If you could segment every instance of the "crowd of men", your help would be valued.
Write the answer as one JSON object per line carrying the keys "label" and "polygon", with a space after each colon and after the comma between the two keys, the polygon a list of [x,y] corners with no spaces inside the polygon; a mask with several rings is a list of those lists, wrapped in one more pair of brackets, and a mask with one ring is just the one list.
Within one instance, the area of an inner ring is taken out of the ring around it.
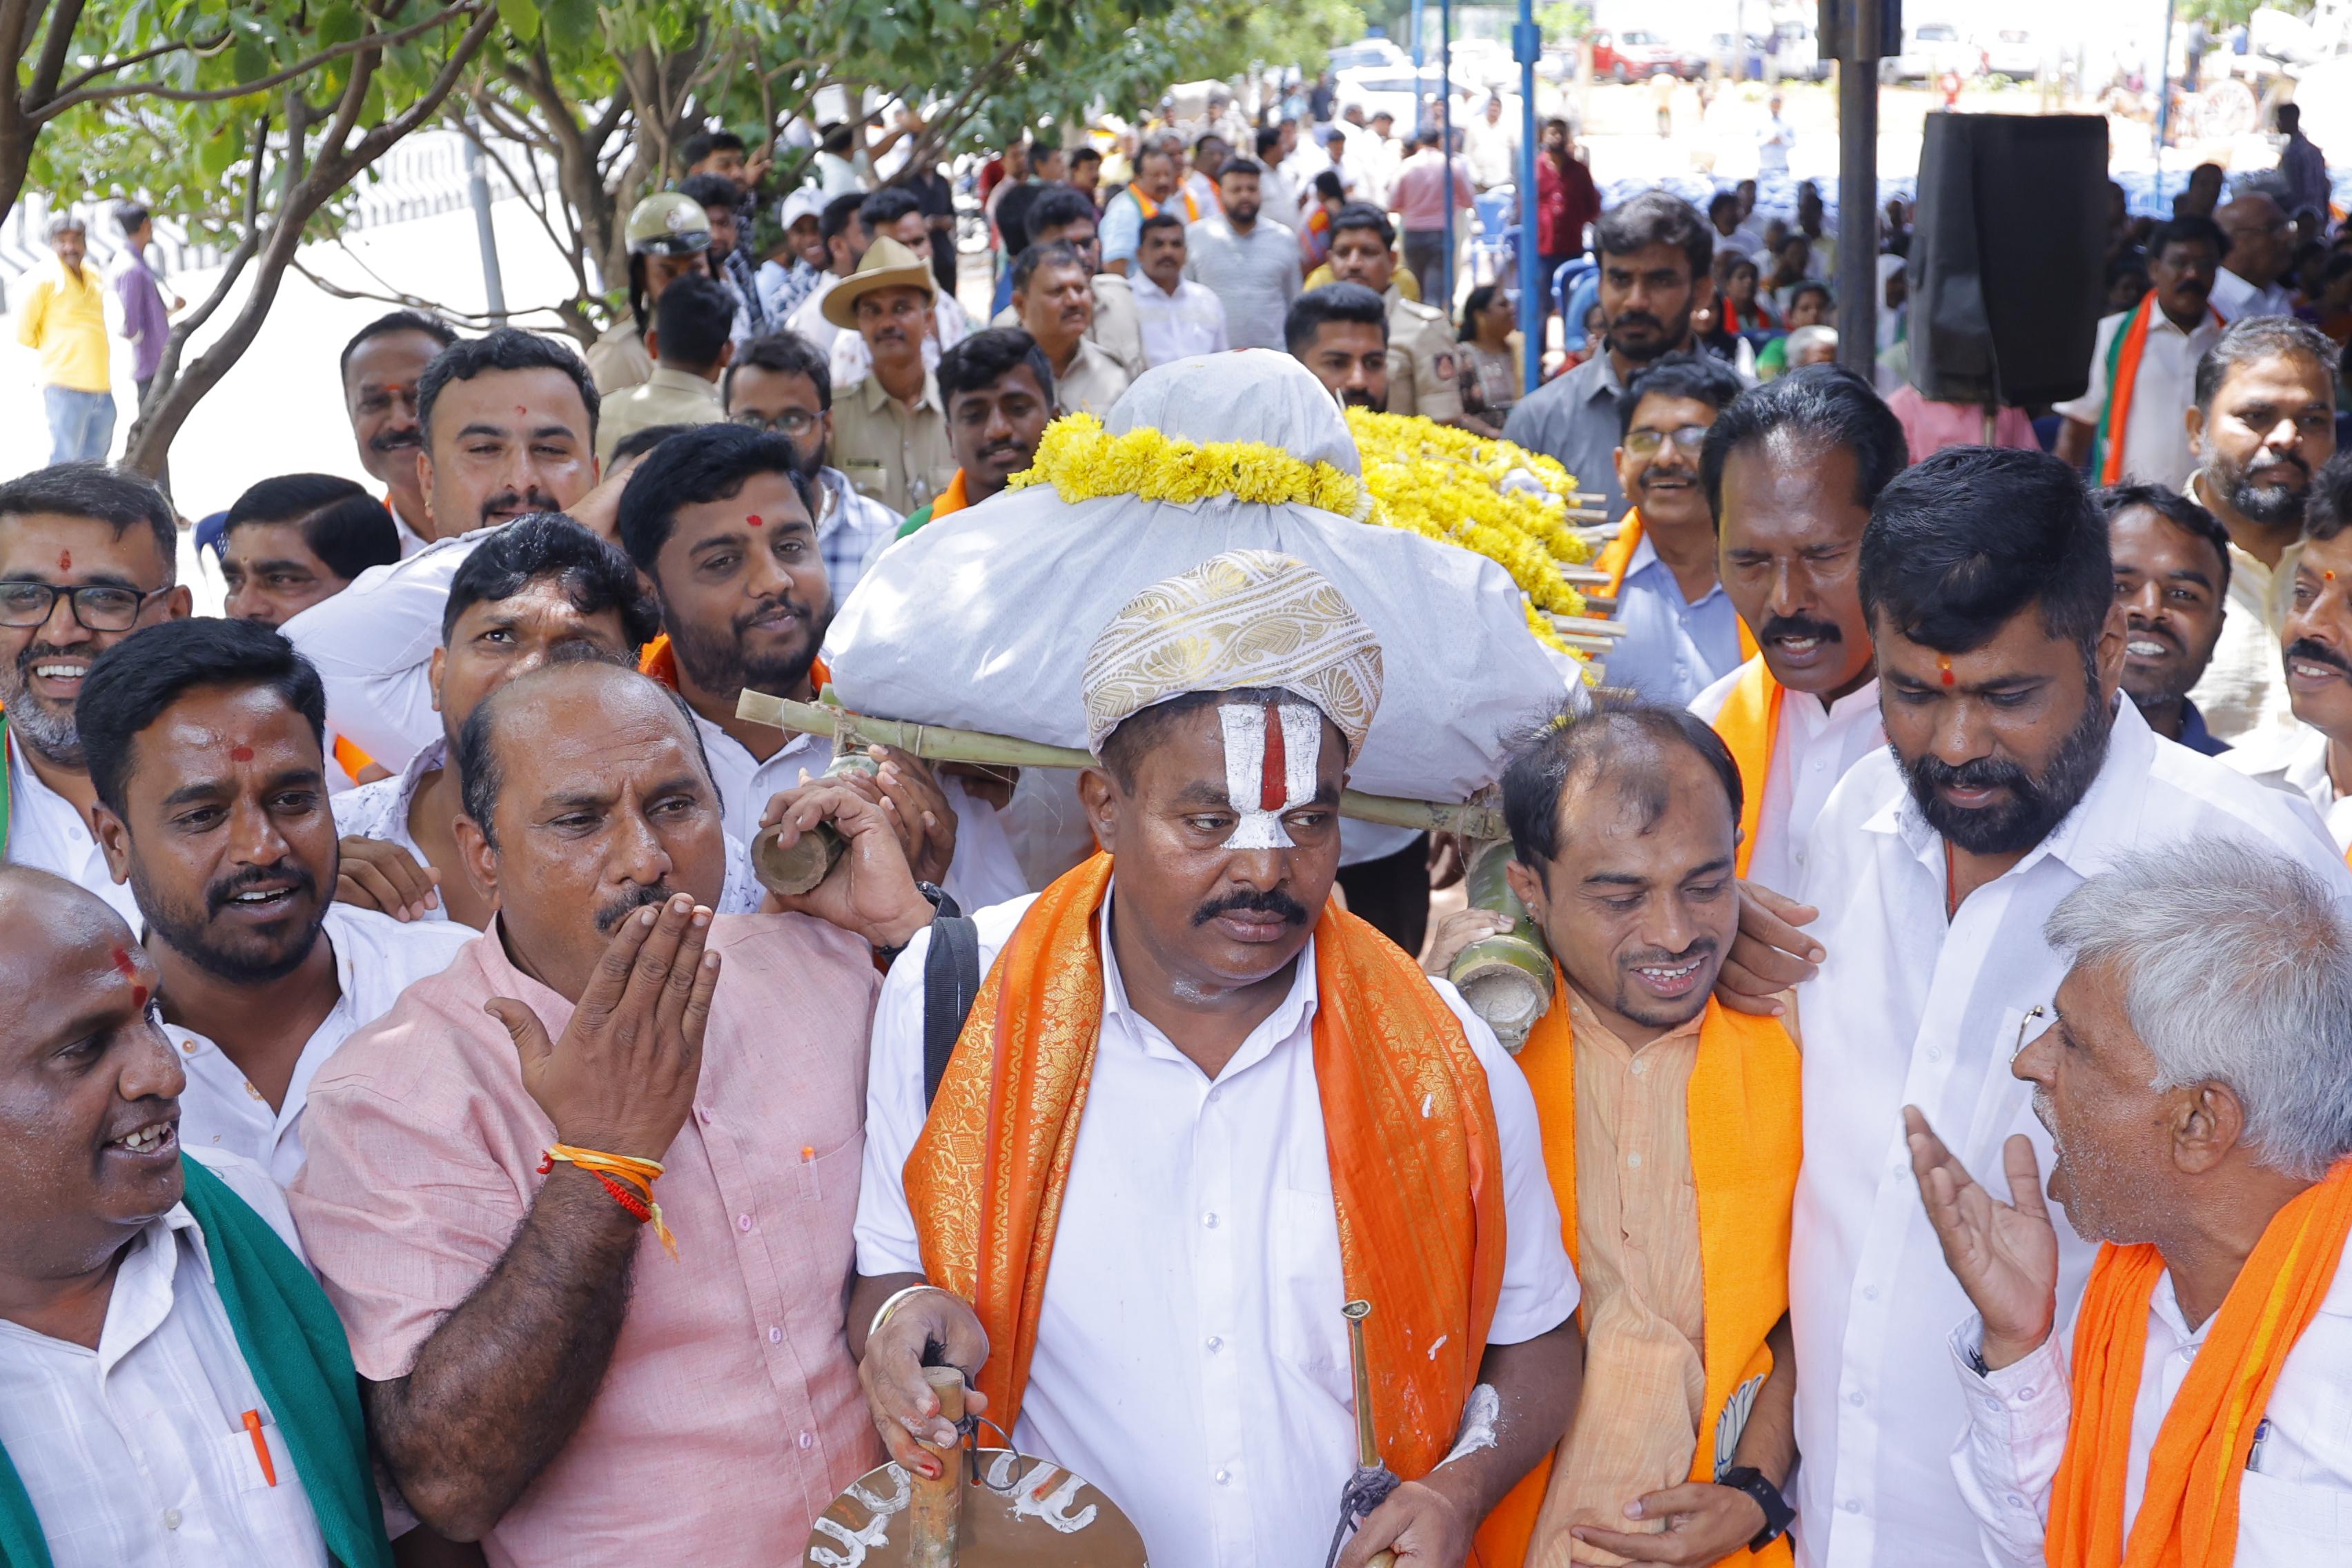
{"label": "crowd of men", "polygon": [[[1707,342],[1715,250],[1743,217],[1647,192],[1597,219],[1598,353],[1509,410],[1503,432],[1560,460],[1612,515],[1593,608],[1614,624],[1600,681],[1530,689],[1498,784],[1510,889],[1553,958],[1550,1005],[1513,1053],[1444,977],[1511,916],[1471,908],[1429,929],[1433,869],[1464,847],[1339,816],[1384,689],[1381,639],[1315,566],[1266,550],[1222,552],[1072,635],[1092,766],[1076,781],[1076,841],[1044,831],[1029,780],[882,748],[871,773],[829,773],[823,742],[740,717],[743,693],[814,700],[847,602],[972,591],[913,576],[908,536],[997,500],[1060,415],[1107,415],[1148,374],[1178,436],[1239,376],[1291,378],[1310,398],[1496,430],[1465,385],[1447,311],[1404,290],[1418,209],[1339,200],[1313,285],[1260,162],[1198,155],[1144,143],[1110,205],[1024,142],[1003,316],[972,321],[940,268],[953,229],[829,132],[837,190],[787,204],[792,262],[751,266],[737,214],[757,178],[731,137],[694,142],[689,177],[630,215],[630,311],[591,350],[395,311],[344,345],[339,384],[369,487],[297,471],[255,484],[205,531],[231,592],[225,617],[194,616],[172,502],[130,472],[65,460],[0,485],[0,696],[5,740],[0,1126],[16,1197],[0,1247],[0,1557],[26,1563],[768,1564],[798,1560],[834,1497],[885,1459],[929,1476],[958,1436],[923,1370],[950,1363],[1011,1443],[1098,1485],[1163,1565],[1789,1563],[1820,1568],[2329,1561],[2352,1514],[2352,452],[2336,455],[2335,345],[2293,315],[2207,309],[2260,231],[2185,212],[2147,238],[2150,294],[2112,321],[2059,451],[1919,439],[1869,378],[1801,361],[1768,378]],[[827,830],[841,858],[811,892],[769,893],[749,848]],[[933,975],[955,943],[982,977],[958,1014]],[[1358,1474],[1356,1401],[1367,1388],[1386,1478]],[[1358,1382],[1341,1305],[1376,1296]]]}

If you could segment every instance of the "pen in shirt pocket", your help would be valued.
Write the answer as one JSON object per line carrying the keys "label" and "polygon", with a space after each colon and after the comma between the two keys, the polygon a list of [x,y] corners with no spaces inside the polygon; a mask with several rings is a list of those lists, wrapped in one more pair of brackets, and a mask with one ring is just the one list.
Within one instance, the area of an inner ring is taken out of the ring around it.
{"label": "pen in shirt pocket", "polygon": [[261,1470],[268,1486],[274,1488],[278,1483],[275,1476],[274,1466],[264,1433],[264,1426],[257,1409],[249,1409],[241,1415],[242,1425],[250,1436]]}
{"label": "pen in shirt pocket", "polygon": [[2248,1472],[2261,1473],[2261,1462],[2265,1444],[2273,1430],[2273,1424],[2267,1416],[2258,1423],[2245,1468]]}

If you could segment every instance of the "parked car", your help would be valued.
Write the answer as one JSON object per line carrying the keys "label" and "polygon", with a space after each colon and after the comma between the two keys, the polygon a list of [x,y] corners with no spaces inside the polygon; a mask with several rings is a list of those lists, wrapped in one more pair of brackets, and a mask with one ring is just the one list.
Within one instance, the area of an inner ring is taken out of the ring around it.
{"label": "parked car", "polygon": [[1624,83],[1663,74],[1690,79],[1704,67],[1658,34],[1645,29],[1628,29],[1612,34],[1595,34],[1595,75]]}
{"label": "parked car", "polygon": [[2015,27],[2005,27],[1981,36],[1980,40],[1985,68],[1990,72],[2021,81],[2030,82],[2037,78],[2044,62],[2043,49],[2027,30]]}
{"label": "parked car", "polygon": [[1728,31],[1713,34],[1708,40],[1708,63],[1721,68],[1725,75],[1736,80],[1759,80],[1763,79],[1766,41],[1760,35],[1749,34],[1737,61],[1733,58],[1732,35]]}
{"label": "parked car", "polygon": [[1909,30],[1902,52],[1881,62],[1881,81],[1933,81],[1952,71],[1966,80],[1980,74],[1984,68],[1983,50],[1964,39],[1956,25],[1945,23],[1926,23]]}
{"label": "parked car", "polygon": [[1380,37],[1367,38],[1332,49],[1328,56],[1328,68],[1334,73],[1364,68],[1411,68],[1410,54],[1390,38]]}

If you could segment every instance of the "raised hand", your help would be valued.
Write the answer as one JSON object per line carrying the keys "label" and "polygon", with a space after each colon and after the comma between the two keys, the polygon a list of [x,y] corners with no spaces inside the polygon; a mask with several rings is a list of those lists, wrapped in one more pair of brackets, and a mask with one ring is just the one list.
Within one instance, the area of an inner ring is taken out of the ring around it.
{"label": "raised hand", "polygon": [[2047,1341],[2054,1318],[2059,1249],[2031,1141],[2013,1133],[2004,1143],[2003,1161],[2011,1201],[2004,1204],[1989,1194],[1937,1136],[1917,1107],[1906,1106],[1904,1113],[1912,1163],[1925,1205],[1949,1267],[1984,1321],[1982,1353],[1987,1367],[1995,1370],[2021,1359]]}

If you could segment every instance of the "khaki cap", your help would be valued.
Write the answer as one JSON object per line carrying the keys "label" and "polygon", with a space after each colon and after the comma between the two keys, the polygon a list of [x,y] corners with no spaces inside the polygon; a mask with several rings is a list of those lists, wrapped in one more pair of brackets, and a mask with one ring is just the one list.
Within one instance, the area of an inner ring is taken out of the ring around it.
{"label": "khaki cap", "polygon": [[904,245],[886,235],[876,237],[852,275],[835,287],[823,300],[822,312],[825,321],[844,330],[856,331],[855,304],[859,298],[881,289],[909,288],[919,289],[929,300],[936,302],[936,286],[930,266]]}

